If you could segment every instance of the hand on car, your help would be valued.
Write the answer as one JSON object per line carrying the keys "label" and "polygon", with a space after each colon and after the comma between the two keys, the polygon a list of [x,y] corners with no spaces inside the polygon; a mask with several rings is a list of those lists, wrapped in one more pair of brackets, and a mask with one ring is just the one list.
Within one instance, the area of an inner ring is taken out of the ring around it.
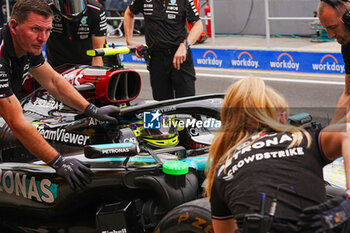
{"label": "hand on car", "polygon": [[84,114],[93,118],[95,118],[101,121],[108,121],[113,123],[118,124],[118,119],[120,111],[120,108],[115,106],[111,105],[104,106],[99,108],[94,105],[95,104],[90,103],[86,109],[85,108]]}
{"label": "hand on car", "polygon": [[144,55],[143,51],[148,48],[146,47],[148,46],[142,45],[140,45],[136,47],[136,50],[135,55],[139,58],[145,58]]}
{"label": "hand on car", "polygon": [[303,210],[302,214],[301,214],[299,219],[298,224],[301,228],[301,232],[310,233],[319,233],[326,232],[329,230],[333,229],[346,221],[350,218],[350,199],[344,196],[338,196],[316,206],[309,207]]}
{"label": "hand on car", "polygon": [[67,181],[72,189],[75,190],[78,188],[82,189],[84,187],[89,183],[92,181],[89,177],[89,176],[93,175],[93,172],[89,169],[90,165],[79,160],[74,158],[66,158],[60,155],[58,155],[55,159],[48,164],[50,166],[56,170],[57,175],[64,177]]}
{"label": "hand on car", "polygon": [[138,48],[145,47],[145,45],[132,41],[130,42],[127,41],[127,45],[130,46],[136,47],[137,48],[135,52],[134,54],[139,58],[143,58],[144,57],[140,55],[137,50],[138,50]]}

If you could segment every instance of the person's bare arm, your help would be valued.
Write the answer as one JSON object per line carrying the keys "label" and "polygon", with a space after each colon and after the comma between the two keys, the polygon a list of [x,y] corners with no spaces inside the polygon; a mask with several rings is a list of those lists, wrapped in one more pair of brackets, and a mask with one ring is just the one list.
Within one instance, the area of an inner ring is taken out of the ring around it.
{"label": "person's bare arm", "polygon": [[128,7],[125,12],[124,17],[124,31],[126,40],[126,44],[132,46],[139,46],[139,44],[133,41],[134,20],[135,15],[132,12],[129,7]]}
{"label": "person's bare arm", "polygon": [[337,124],[341,123],[350,122],[350,114],[348,114],[350,105],[350,74],[345,74],[345,87],[343,92],[337,104],[337,106],[334,115],[332,119],[331,124]]}
{"label": "person's bare arm", "polygon": [[23,114],[22,108],[18,100],[14,94],[9,97],[0,99],[0,113],[14,134],[18,139],[30,152],[41,160],[47,163],[51,162],[59,153],[47,143],[45,139],[41,135],[26,119]]}
{"label": "person's bare arm", "polygon": [[232,219],[221,220],[213,219],[212,218],[213,229],[215,233],[234,233],[238,228],[236,222],[236,220],[232,218]]}
{"label": "person's bare arm", "polygon": [[346,184],[347,190],[350,190],[350,127],[348,124],[347,128],[347,132],[344,132],[342,144],[342,154],[344,162],[344,166],[346,178]]}
{"label": "person's bare arm", "polygon": [[345,124],[335,124],[327,126],[321,133],[320,140],[321,148],[324,155],[328,160],[332,161],[339,157],[343,156],[346,179],[347,189],[350,190],[350,122]]}
{"label": "person's bare arm", "polygon": [[345,74],[345,87],[343,92],[338,102],[336,110],[332,119],[331,124],[324,129],[321,133],[320,141],[322,150],[325,157],[331,161],[343,155],[345,173],[346,177],[346,181],[347,189],[350,190],[350,114],[348,114],[350,103],[350,74]]}
{"label": "person's bare arm", "polygon": [[[92,47],[93,49],[104,48],[104,46],[106,41],[106,37],[104,36],[98,36],[92,35]],[[104,65],[103,61],[102,56],[97,56],[92,58],[92,66],[102,66]]]}
{"label": "person's bare arm", "polygon": [[189,33],[187,37],[187,39],[190,43],[191,45],[194,44],[199,37],[203,31],[203,25],[201,20],[196,21],[193,25],[192,28]]}
{"label": "person's bare arm", "polygon": [[[128,7],[125,12],[124,17],[124,31],[126,40],[126,44],[129,46],[133,46],[138,47],[143,46],[143,45],[134,41],[133,40],[134,21],[134,19],[135,15],[131,12],[130,8]],[[136,51],[135,54],[138,58],[142,58]]]}
{"label": "person's bare arm", "polygon": [[[187,53],[187,48],[184,43],[180,43],[180,44],[174,56],[173,61],[173,65],[176,69],[180,70],[180,67],[182,63],[186,61]],[[203,30],[203,25],[200,19],[194,23],[192,28],[189,33],[186,39],[190,44],[191,45],[195,43],[197,39],[201,34]]]}
{"label": "person's bare arm", "polygon": [[30,72],[35,79],[51,94],[55,97],[60,100],[64,103],[82,112],[86,109],[89,103],[63,76],[58,73],[46,62],[44,64],[36,68],[30,68]]}

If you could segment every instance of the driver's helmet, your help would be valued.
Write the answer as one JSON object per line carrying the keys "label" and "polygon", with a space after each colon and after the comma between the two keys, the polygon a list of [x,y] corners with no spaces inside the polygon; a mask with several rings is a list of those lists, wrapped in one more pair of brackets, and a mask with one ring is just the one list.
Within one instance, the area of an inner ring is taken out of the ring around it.
{"label": "driver's helmet", "polygon": [[177,127],[173,126],[177,124],[169,123],[175,121],[175,117],[173,116],[161,116],[161,123],[160,128],[153,129],[149,128],[144,128],[143,126],[139,127],[139,136],[144,142],[145,143],[152,148],[162,148],[175,146],[179,143]]}
{"label": "driver's helmet", "polygon": [[80,19],[85,12],[87,8],[87,0],[53,0],[53,2],[57,10],[66,18],[70,20],[73,20]]}

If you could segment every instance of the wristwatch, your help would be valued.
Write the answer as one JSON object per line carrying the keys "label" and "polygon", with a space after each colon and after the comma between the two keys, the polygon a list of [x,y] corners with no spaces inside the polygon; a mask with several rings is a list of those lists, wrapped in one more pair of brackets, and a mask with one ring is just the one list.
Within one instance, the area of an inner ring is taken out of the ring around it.
{"label": "wristwatch", "polygon": [[190,42],[187,40],[186,40],[183,42],[187,49],[190,48]]}

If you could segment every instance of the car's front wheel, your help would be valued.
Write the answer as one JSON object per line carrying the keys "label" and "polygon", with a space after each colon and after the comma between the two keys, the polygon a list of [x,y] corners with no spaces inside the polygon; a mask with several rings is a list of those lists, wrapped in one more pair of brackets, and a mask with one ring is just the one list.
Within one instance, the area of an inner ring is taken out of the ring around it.
{"label": "car's front wheel", "polygon": [[210,206],[209,202],[207,198],[202,198],[192,201],[188,202],[176,207],[165,215],[159,223],[154,232],[155,233],[213,233],[211,218],[211,213]]}

